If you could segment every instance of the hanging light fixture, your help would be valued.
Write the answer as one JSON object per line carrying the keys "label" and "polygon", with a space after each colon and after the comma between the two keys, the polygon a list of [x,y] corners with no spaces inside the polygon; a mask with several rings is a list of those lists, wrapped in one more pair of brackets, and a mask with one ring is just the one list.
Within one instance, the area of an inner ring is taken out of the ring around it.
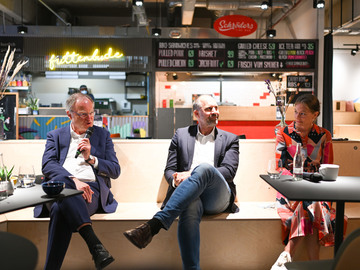
{"label": "hanging light fixture", "polygon": [[272,0],[265,0],[267,1],[263,1],[261,5],[260,4],[260,8],[263,10],[267,10],[269,7],[272,7]]}
{"label": "hanging light fixture", "polygon": [[270,13],[270,27],[266,32],[267,37],[270,38],[274,38],[276,35],[276,30],[271,28],[273,27],[272,20],[272,2],[270,8],[271,8]]}
{"label": "hanging light fixture", "polygon": [[161,36],[161,29],[157,28],[153,28],[152,31],[152,35],[155,36]]}
{"label": "hanging light fixture", "polygon": [[323,9],[325,6],[325,1],[323,0],[313,0],[313,8],[319,9]]}
{"label": "hanging light fixture", "polygon": [[18,26],[17,29],[19,34],[26,34],[28,32],[28,28],[25,26]]}
{"label": "hanging light fixture", "polygon": [[359,44],[343,44],[343,46],[356,46],[356,47],[351,49],[350,52],[352,56],[355,56],[359,51]]}
{"label": "hanging light fixture", "polygon": [[260,7],[262,10],[267,10],[268,8],[268,3],[269,2],[265,1],[261,3],[263,4],[260,5]]}
{"label": "hanging light fixture", "polygon": [[276,35],[276,30],[274,29],[268,29],[266,32],[267,37],[272,38],[274,38]]}
{"label": "hanging light fixture", "polygon": [[28,31],[28,29],[25,25],[24,27],[23,20],[23,0],[21,0],[21,26],[18,26],[17,29],[19,34],[26,34]]}
{"label": "hanging light fixture", "polygon": [[351,55],[354,56],[356,55],[359,50],[359,46],[357,44],[356,47],[357,48],[351,49]]}
{"label": "hanging light fixture", "polygon": [[133,5],[140,7],[143,6],[143,0],[134,0],[132,1]]}
{"label": "hanging light fixture", "polygon": [[156,13],[155,24],[155,28],[152,29],[152,35],[156,37],[161,36],[161,29],[157,27],[158,23],[158,0],[156,0]]}

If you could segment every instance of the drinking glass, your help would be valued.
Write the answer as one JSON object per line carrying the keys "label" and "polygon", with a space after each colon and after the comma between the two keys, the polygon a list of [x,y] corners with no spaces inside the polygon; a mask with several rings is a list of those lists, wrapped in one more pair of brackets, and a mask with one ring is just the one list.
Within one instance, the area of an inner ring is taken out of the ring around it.
{"label": "drinking glass", "polygon": [[8,185],[7,186],[7,181],[0,181],[0,201],[6,199],[8,197],[8,193],[7,189]]}
{"label": "drinking glass", "polygon": [[34,185],[35,181],[35,173],[33,165],[29,165],[25,164],[26,165],[21,165],[19,168],[18,180],[20,184],[21,187],[26,188],[31,187]]}
{"label": "drinking glass", "polygon": [[282,160],[278,158],[273,158],[268,161],[268,165],[267,172],[271,179],[276,179],[280,178],[280,177],[282,173],[283,168],[282,167]]}

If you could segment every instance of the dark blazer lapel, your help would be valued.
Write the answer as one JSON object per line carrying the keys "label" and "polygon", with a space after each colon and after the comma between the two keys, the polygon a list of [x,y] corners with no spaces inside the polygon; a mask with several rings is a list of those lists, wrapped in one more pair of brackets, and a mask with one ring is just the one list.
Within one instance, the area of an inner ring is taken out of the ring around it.
{"label": "dark blazer lapel", "polygon": [[218,163],[219,159],[219,158],[221,154],[223,143],[223,138],[222,134],[219,134],[218,130],[215,126],[215,145],[214,162],[214,166],[216,167]]}
{"label": "dark blazer lapel", "polygon": [[193,161],[194,152],[196,136],[197,134],[197,127],[196,125],[194,126],[190,126],[189,129],[189,135],[190,135],[187,140],[187,150],[189,159],[187,163],[188,168],[186,169],[189,170],[191,165]]}
{"label": "dark blazer lapel", "polygon": [[92,155],[96,155],[97,151],[96,147],[98,140],[99,142],[99,137],[100,137],[98,132],[95,132],[95,129],[92,135],[89,139],[91,146],[91,150],[90,154]]}
{"label": "dark blazer lapel", "polygon": [[59,161],[61,165],[63,164],[65,160],[69,149],[71,137],[70,132],[70,126],[65,127],[67,128],[62,129],[61,133],[59,134],[59,138],[60,154]]}

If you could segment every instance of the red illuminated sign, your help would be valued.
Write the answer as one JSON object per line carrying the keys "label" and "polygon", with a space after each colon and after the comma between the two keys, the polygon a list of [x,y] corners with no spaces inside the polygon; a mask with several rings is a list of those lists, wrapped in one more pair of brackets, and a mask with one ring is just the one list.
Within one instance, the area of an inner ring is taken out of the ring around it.
{"label": "red illuminated sign", "polygon": [[246,16],[240,15],[229,15],[221,17],[214,22],[214,29],[220,34],[232,37],[239,37],[249,35],[256,31],[257,27],[257,23],[251,18]]}

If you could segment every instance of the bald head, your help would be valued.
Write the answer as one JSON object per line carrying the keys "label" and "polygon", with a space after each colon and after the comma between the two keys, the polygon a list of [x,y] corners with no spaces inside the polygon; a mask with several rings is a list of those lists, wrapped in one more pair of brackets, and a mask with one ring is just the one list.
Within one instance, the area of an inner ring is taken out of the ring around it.
{"label": "bald head", "polygon": [[216,103],[215,99],[211,96],[209,95],[201,95],[194,101],[193,106],[193,110],[198,110],[204,106],[204,104],[209,103]]}

